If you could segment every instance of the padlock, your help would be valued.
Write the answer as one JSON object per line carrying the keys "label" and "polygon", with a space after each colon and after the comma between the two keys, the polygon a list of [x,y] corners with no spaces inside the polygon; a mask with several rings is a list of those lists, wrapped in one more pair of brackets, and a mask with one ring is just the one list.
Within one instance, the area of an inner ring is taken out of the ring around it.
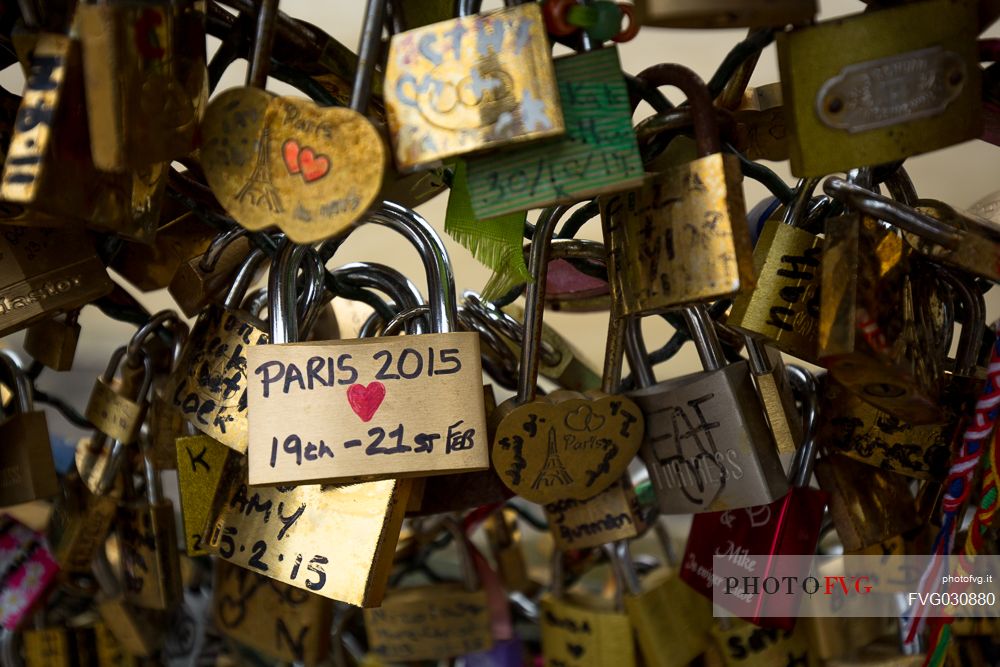
{"label": "padlock", "polygon": [[[980,133],[980,71],[974,37],[978,32],[975,3],[930,0],[866,12],[776,34],[782,89],[788,122],[792,173],[799,177],[822,176],[860,166],[883,164],[979,137]],[[871,39],[874,34],[892,38]]]}
{"label": "padlock", "polygon": [[679,87],[688,98],[693,113],[698,159],[649,177],[639,190],[601,198],[601,213],[608,253],[608,270],[615,312],[618,316],[657,313],[675,307],[729,296],[754,286],[752,249],[747,224],[739,164],[735,156],[722,153],[719,131],[707,87],[697,75],[680,65],[657,65],[641,72],[640,78],[655,86],[670,85]]}
{"label": "padlock", "polygon": [[0,508],[54,496],[59,492],[59,488],[45,413],[34,409],[33,387],[27,375],[19,366],[17,360],[9,350],[0,350],[0,364],[10,378],[17,401],[17,407],[13,416],[0,424],[0,480]]}
{"label": "padlock", "polygon": [[[432,301],[430,308],[433,333],[417,337],[384,337],[306,344],[258,346],[248,351],[249,478],[252,485],[318,482],[346,482],[488,469],[488,438],[483,403],[478,334],[456,332],[454,287],[447,252],[431,227],[415,213],[386,201],[369,219],[400,232],[413,241],[423,257]],[[272,343],[294,341],[295,320],[286,309],[296,302],[284,292],[294,287],[295,261],[308,251],[304,246],[285,245],[270,275],[268,293]],[[291,431],[284,418],[289,409],[298,410],[304,419]],[[330,390],[343,387],[342,399],[337,399]],[[305,370],[309,383],[296,381]]]}
{"label": "padlock", "polygon": [[[392,559],[411,489],[411,482],[403,478],[348,485],[320,485],[248,487],[246,457],[229,457],[240,465],[225,474],[208,515],[215,518],[208,546],[222,558],[292,586],[359,606],[377,606],[384,594],[392,564]],[[298,336],[297,318],[279,318],[281,342],[294,342]],[[293,295],[280,294],[274,313],[284,312],[286,303],[294,303],[294,272],[284,281],[277,281],[280,288],[292,288]],[[277,261],[294,271],[298,262],[293,245],[285,243],[280,252],[292,256]],[[306,305],[322,296],[317,273],[306,284],[314,293],[307,296]],[[258,342],[267,343],[267,335],[263,333]],[[272,509],[280,519],[272,522]],[[245,382],[245,364],[240,377]]]}
{"label": "padlock", "polygon": [[630,364],[641,388],[629,394],[647,417],[646,439],[640,453],[648,469],[661,513],[668,514],[714,512],[768,504],[785,494],[789,488],[746,361],[724,365],[724,357],[713,323],[703,306],[684,308],[684,315],[705,370],[691,375],[656,383],[642,343],[639,321],[630,322],[626,332],[626,349]]}
{"label": "padlock", "polygon": [[581,591],[564,591],[563,552],[554,550],[551,571],[551,590],[543,595],[540,601],[540,616],[542,651],[546,664],[560,664],[572,667],[611,665],[629,667],[636,664],[632,626],[623,606],[623,584],[618,568],[611,568],[615,582],[613,599]]}
{"label": "padlock", "polygon": [[1000,280],[1000,228],[996,223],[970,214],[962,213],[944,203],[935,200],[895,201],[871,192],[838,178],[831,177],[824,182],[824,192],[848,203],[853,207],[902,229],[907,244],[919,253],[933,260],[992,281]]}
{"label": "padlock", "polygon": [[185,157],[194,150],[196,129],[208,98],[208,77],[205,48],[205,5],[193,0],[179,2],[80,4],[75,17],[81,45],[92,161],[99,170],[116,172],[145,167]]}
{"label": "padlock", "polygon": [[758,665],[762,667],[820,667],[820,663],[810,648],[808,635],[803,624],[797,624],[794,629],[762,628],[740,619],[720,618],[711,628],[712,637],[721,655],[720,667],[748,667]]}
{"label": "padlock", "polygon": [[111,492],[101,495],[93,494],[74,469],[62,478],[59,494],[54,501],[52,513],[47,532],[47,537],[55,559],[63,570],[70,573],[86,573],[90,571],[92,560],[103,546],[117,511],[117,493]]}
{"label": "padlock", "polygon": [[191,557],[209,554],[208,537],[215,518],[210,514],[214,499],[220,490],[220,486],[237,464],[234,459],[237,455],[232,449],[205,435],[176,438],[176,465],[186,554]]}
{"label": "padlock", "polygon": [[794,452],[801,439],[800,420],[786,375],[785,365],[779,353],[750,336],[744,336],[745,346],[754,383],[779,453],[787,454]]}
{"label": "padlock", "polygon": [[517,521],[517,511],[507,506],[490,514],[483,523],[486,539],[495,562],[497,573],[505,590],[509,592],[520,592],[530,596],[537,586],[528,573],[520,530]]}
{"label": "padlock", "polygon": [[67,311],[61,319],[58,315],[38,322],[28,327],[22,344],[25,352],[38,362],[55,371],[66,371],[71,370],[73,363],[81,329],[78,321],[79,309]]}
{"label": "padlock", "polygon": [[[96,431],[123,445],[131,444],[137,439],[148,405],[148,397],[152,379],[152,363],[150,357],[143,351],[137,359],[126,346],[121,346],[112,354],[104,374],[96,379],[84,416],[95,426]],[[114,377],[120,365],[122,370],[121,378]]]}
{"label": "padlock", "polygon": [[99,586],[99,592],[96,598],[96,607],[108,634],[110,634],[126,653],[133,656],[148,657],[153,655],[163,643],[165,628],[160,624],[155,612],[137,606],[128,601],[103,547],[93,560],[93,574]]}
{"label": "padlock", "polygon": [[554,59],[555,78],[561,100],[566,134],[557,140],[507,151],[497,155],[471,156],[466,159],[468,185],[475,217],[486,219],[508,213],[558,204],[570,204],[596,196],[635,188],[642,184],[643,167],[631,121],[632,109],[616,45],[601,48],[601,44],[584,35],[582,53]]}
{"label": "padlock", "polygon": [[[386,163],[386,148],[376,127],[364,114],[367,108],[376,56],[374,52],[380,33],[377,27],[364,30],[361,45],[368,57],[360,58],[350,108],[322,106],[296,97],[279,97],[264,90],[277,13],[258,12],[258,28],[245,87],[231,89],[212,97],[200,126],[200,160],[212,193],[241,226],[255,232],[276,224],[295,243],[311,243],[342,233],[360,218],[374,202],[381,189]],[[379,12],[385,0],[368,0],[367,13]],[[350,162],[350,170],[336,167]]]}
{"label": "padlock", "polygon": [[[719,512],[695,515],[689,534],[681,578],[696,591],[711,600],[723,584],[713,576],[713,557],[726,556],[738,564],[742,558],[754,572],[766,577],[781,568],[782,575],[792,570],[792,560],[781,561],[780,556],[809,555],[815,553],[828,494],[809,486],[818,447],[816,429],[819,399],[816,383],[811,373],[797,366],[788,366],[790,378],[802,400],[804,441],[796,451],[789,472],[791,490],[777,501],[767,504]],[[740,600],[727,601],[727,610],[760,626],[790,628],[794,622],[794,608],[782,617],[780,608],[770,607],[765,614],[759,606],[759,595],[745,604]],[[751,557],[768,554],[773,557],[763,563]],[[800,576],[805,577],[809,573],[801,571]]]}
{"label": "padlock", "polygon": [[792,205],[788,206],[782,221],[770,219],[765,222],[754,251],[755,270],[758,277],[755,289],[741,292],[734,300],[732,309],[726,321],[728,325],[749,335],[766,339],[782,351],[812,363],[817,361],[817,340],[820,312],[820,286],[823,239],[802,229],[807,219],[813,191],[819,179],[800,180]]}
{"label": "padlock", "polygon": [[174,406],[172,397],[167,389],[172,385],[172,379],[179,371],[177,364],[183,352],[183,347],[189,335],[188,326],[176,317],[176,313],[171,311],[157,322],[150,321],[144,328],[149,330],[148,340],[155,354],[155,345],[170,341],[172,349],[165,350],[153,379],[145,424],[149,437],[151,449],[150,457],[156,467],[163,470],[174,470],[177,466],[176,440],[180,437],[195,433],[196,429],[185,420],[182,412]]}
{"label": "padlock", "polygon": [[145,243],[152,242],[166,185],[167,164],[163,163],[121,174],[101,172],[94,167],[89,150],[90,138],[84,105],[83,77],[79,44],[75,39],[61,34],[40,33],[31,55],[31,64],[0,183],[0,196],[4,201],[27,205],[34,211],[51,218],[82,220],[99,229],[108,230]]}
{"label": "padlock", "polygon": [[636,537],[646,527],[639,500],[627,473],[619,480],[594,497],[581,501],[570,498],[558,500],[544,505],[545,512],[556,548],[562,551],[589,548],[616,541]]}
{"label": "padlock", "polygon": [[0,336],[4,336],[58,313],[74,310],[107,294],[113,286],[103,265],[97,257],[92,240],[86,233],[78,230],[64,230],[17,227],[3,227],[0,231],[0,252],[4,258],[0,272]]}
{"label": "padlock", "polygon": [[7,515],[0,515],[0,535],[4,546],[0,553],[0,627],[13,631],[23,622],[36,606],[43,602],[51,585],[59,573],[59,567],[45,543],[44,536]]}
{"label": "padlock", "polygon": [[960,436],[972,403],[981,390],[986,373],[977,367],[976,356],[982,345],[985,326],[983,295],[952,274],[942,271],[941,277],[952,286],[956,300],[963,305],[966,316],[958,346],[953,372],[946,372],[942,394],[943,417],[936,423],[913,425],[879,409],[848,391],[834,380],[826,378],[821,413],[820,436],[829,449],[883,469],[920,479],[942,480],[948,472],[953,442]]}
{"label": "padlock", "polygon": [[473,14],[480,2],[461,3],[458,17],[392,36],[385,72],[384,96],[390,135],[397,167],[402,171],[431,166],[445,158],[516,143],[563,135],[565,127],[541,8],[535,3],[520,4],[481,14]]}
{"label": "padlock", "polygon": [[452,535],[458,554],[459,567],[462,574],[462,582],[447,582],[414,587],[394,587],[387,592],[380,607],[364,610],[365,626],[368,638],[369,650],[378,658],[390,662],[443,660],[464,654],[488,650],[493,642],[487,592],[481,586],[475,571],[467,538],[456,520],[448,518],[443,525]]}
{"label": "padlock", "polygon": [[143,609],[170,610],[178,604],[182,596],[179,555],[173,503],[163,495],[160,473],[151,463],[149,442],[141,442],[145,483],[144,498],[126,497],[120,507],[115,526],[120,552],[120,560],[125,600]]}
{"label": "padlock", "polygon": [[815,473],[821,489],[828,493],[830,514],[845,552],[855,552],[875,545],[895,535],[901,534],[918,527],[920,522],[906,476],[874,468],[839,454],[824,455],[817,463]]}
{"label": "padlock", "polygon": [[[251,253],[251,246],[243,227],[217,236],[197,255],[185,258],[178,266],[167,287],[169,293],[185,315],[191,317],[198,315],[208,304],[225,296],[225,291],[237,278],[236,274],[244,264]],[[261,262],[255,262],[255,274],[248,279],[251,283],[256,281],[258,274],[264,267]]]}
{"label": "padlock", "polygon": [[218,559],[215,563],[214,587],[212,591],[212,616],[214,625],[223,636],[247,646],[276,661],[315,665],[325,659],[330,647],[330,625],[333,614],[333,606],[330,600]]}
{"label": "padlock", "polygon": [[502,403],[491,416],[491,424],[495,424],[491,457],[493,466],[509,489],[529,501],[544,504],[566,499],[585,500],[593,497],[620,479],[640,445],[644,428],[643,416],[631,399],[615,393],[620,374],[622,348],[616,335],[621,328],[615,320],[611,321],[601,390],[584,392],[555,391],[536,399],[536,390],[544,303],[541,297],[547,278],[549,247],[555,226],[566,208],[561,206],[545,210],[536,227],[528,269],[535,278],[526,288],[525,343],[521,349],[517,396]]}
{"label": "padlock", "polygon": [[26,628],[22,634],[23,640],[24,662],[25,667],[72,667],[75,663],[72,658],[74,650],[71,633],[64,627],[46,627],[42,628]]}
{"label": "padlock", "polygon": [[732,113],[735,124],[733,145],[750,160],[759,160],[784,161],[789,159],[789,146],[786,108],[782,102],[780,81],[747,90],[741,103]]}
{"label": "padlock", "polygon": [[635,3],[637,19],[644,26],[675,28],[725,28],[779,26],[810,22],[816,14],[816,0],[639,0]]}
{"label": "padlock", "polygon": [[920,270],[919,258],[908,252],[902,239],[893,231],[867,215],[850,214],[826,220],[823,250],[818,348],[819,362],[829,370],[832,377],[876,406],[914,424],[921,424],[939,420],[941,412],[938,403],[940,372],[939,356],[934,345],[936,324],[930,306],[935,287],[929,272]]}
{"label": "padlock", "polygon": [[170,398],[174,407],[180,410],[187,421],[204,434],[243,454],[247,448],[246,350],[251,346],[267,343],[268,337],[265,326],[258,318],[239,308],[258,265],[265,258],[260,251],[249,254],[239,270],[222,304],[209,306],[199,317],[192,329],[177,364],[177,370],[162,391]]}
{"label": "padlock", "polygon": [[650,667],[678,667],[688,664],[704,652],[710,639],[707,630],[711,622],[712,608],[708,601],[693,591],[678,575],[678,563],[670,562],[671,550],[663,522],[657,522],[654,532],[664,549],[667,562],[641,579],[636,572],[627,541],[617,544],[615,551],[617,564],[621,569],[627,592],[624,598],[625,608],[635,632],[643,661]]}

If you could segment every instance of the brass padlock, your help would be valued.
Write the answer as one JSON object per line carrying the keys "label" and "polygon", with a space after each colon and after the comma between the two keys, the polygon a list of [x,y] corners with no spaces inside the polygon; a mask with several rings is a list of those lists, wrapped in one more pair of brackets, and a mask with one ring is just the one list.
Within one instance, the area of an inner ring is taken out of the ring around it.
{"label": "brass padlock", "polygon": [[49,627],[45,628],[29,628],[23,632],[24,663],[26,667],[71,667],[74,663],[72,659],[74,652],[70,632],[64,627]]}
{"label": "brass padlock", "polygon": [[770,429],[779,453],[793,453],[802,439],[801,420],[786,376],[785,365],[779,353],[749,336],[744,337],[749,364],[756,389]]}
{"label": "brass padlock", "polygon": [[216,560],[212,601],[212,619],[216,628],[223,636],[255,650],[275,661],[308,665],[316,665],[326,659],[330,646],[329,630],[333,615],[333,605],[330,600],[221,560]]}
{"label": "brass padlock", "polygon": [[782,100],[780,83],[772,83],[745,91],[744,99],[733,112],[735,126],[733,142],[736,148],[751,160],[760,160],[783,161],[789,159],[788,130],[786,117],[787,112]]}
{"label": "brass padlock", "polygon": [[95,251],[92,239],[84,232],[77,230],[64,230],[18,227],[1,227],[0,232],[0,253],[4,258],[0,268],[0,336],[4,336],[58,313],[77,309],[109,293],[113,285]]}
{"label": "brass padlock", "polygon": [[0,350],[0,364],[11,379],[17,402],[17,409],[12,417],[0,423],[0,482],[0,508],[57,495],[59,490],[45,413],[34,409],[32,385],[26,373],[20,368],[16,359],[9,350]]}
{"label": "brass padlock", "polygon": [[[975,3],[930,0],[861,13],[776,34],[783,97],[788,120],[792,173],[799,177],[822,176],[856,167],[887,163],[979,137],[981,130],[980,72],[974,37],[978,32]],[[886,35],[892,38],[872,39],[872,35]]]}
{"label": "brass padlock", "polygon": [[823,239],[801,228],[807,219],[813,191],[819,179],[800,181],[794,202],[787,208],[783,220],[768,219],[760,233],[754,252],[754,263],[758,279],[755,289],[743,291],[736,297],[726,323],[730,326],[750,335],[767,339],[782,351],[812,363],[816,363],[820,310],[820,286]]}
{"label": "brass padlock", "polygon": [[99,591],[95,601],[97,610],[103,622],[106,631],[121,647],[126,653],[133,656],[150,657],[159,649],[163,642],[165,628],[158,622],[165,619],[158,618],[156,612],[136,606],[128,601],[104,549],[102,540],[102,546],[93,561],[93,574],[98,583]]}
{"label": "brass padlock", "polygon": [[817,12],[815,0],[637,0],[635,4],[637,20],[644,26],[675,28],[723,28],[780,26],[811,21]]}
{"label": "brass padlock", "polygon": [[569,498],[583,500],[593,497],[620,479],[640,446],[644,427],[643,416],[631,399],[616,393],[620,373],[622,346],[614,344],[620,328],[617,320],[611,319],[601,391],[580,392],[558,390],[536,399],[536,389],[544,305],[541,295],[548,273],[549,244],[556,224],[567,208],[560,206],[545,211],[536,228],[529,266],[534,279],[527,287],[525,326],[526,344],[522,345],[517,395],[501,404],[490,418],[495,427],[491,457],[493,466],[510,490],[530,501],[545,504]]}
{"label": "brass padlock", "polygon": [[899,474],[874,468],[839,454],[823,456],[815,465],[815,473],[821,489],[830,494],[829,511],[845,552],[854,552],[873,546],[895,535],[901,534],[920,526],[920,521],[907,479]]}
{"label": "brass padlock", "polygon": [[[488,437],[484,412],[478,334],[457,332],[454,286],[448,255],[436,233],[421,216],[387,201],[368,218],[412,239],[423,259],[429,285],[431,332],[417,336],[388,337],[288,344],[296,341],[293,292],[297,264],[310,250],[305,246],[283,245],[270,273],[268,297],[272,344],[255,346],[247,351],[249,445],[249,480],[252,485],[322,482],[335,483],[483,470],[489,467]],[[291,429],[285,418],[289,410],[298,410],[303,418]]]}
{"label": "brass padlock", "polygon": [[169,610],[176,606],[182,597],[179,554],[173,504],[169,499],[163,497],[160,473],[151,463],[148,441],[141,444],[145,483],[144,498],[125,498],[117,516],[115,529],[118,541],[125,600],[144,609]]}
{"label": "brass padlock", "polygon": [[160,225],[157,229],[155,242],[151,245],[127,241],[121,249],[111,260],[110,267],[140,291],[149,292],[168,287],[182,265],[192,258],[203,254],[217,233],[216,229],[209,225],[189,209],[171,199],[167,199],[161,211]]}
{"label": "brass padlock", "polygon": [[698,594],[679,577],[678,563],[671,561],[672,550],[665,526],[661,520],[654,527],[654,532],[665,552],[667,562],[641,579],[636,572],[627,540],[614,546],[615,565],[620,568],[626,588],[624,604],[638,640],[642,659],[650,667],[680,667],[688,664],[704,652],[709,642],[708,628],[711,623],[711,604],[706,598]]}
{"label": "brass padlock", "polygon": [[491,618],[486,590],[480,586],[472,560],[471,548],[463,531],[456,519],[447,519],[443,525],[451,533],[458,552],[459,567],[463,578],[462,582],[447,582],[414,587],[394,587],[387,592],[380,607],[364,610],[365,625],[370,652],[380,659],[389,662],[442,660],[473,652],[488,650],[492,645]]}
{"label": "brass padlock", "polygon": [[541,7],[529,2],[482,14],[471,14],[463,3],[459,17],[393,35],[385,71],[384,98],[396,165],[403,171],[430,166],[445,158],[563,134],[565,129]]}
{"label": "brass padlock", "polygon": [[[137,360],[126,346],[121,346],[112,354],[104,374],[96,379],[85,413],[87,418],[101,434],[124,445],[132,444],[138,437],[148,404],[148,396],[152,381],[152,364],[149,356],[143,352]],[[120,365],[122,369],[121,378],[114,378]]]}
{"label": "brass padlock", "polygon": [[92,560],[103,546],[117,512],[117,492],[112,490],[102,495],[92,493],[76,471],[71,471],[62,478],[59,494],[54,501],[52,513],[47,532],[47,537],[55,558],[63,571],[71,573],[86,573],[90,571]]}
{"label": "brass padlock", "polygon": [[711,631],[714,643],[721,654],[720,667],[819,667],[820,663],[809,646],[809,636],[803,623],[798,624],[791,630],[759,627],[741,619],[733,618],[720,618],[712,626]]}
{"label": "brass padlock", "polygon": [[214,500],[224,482],[238,466],[234,458],[238,456],[233,450],[205,435],[176,438],[177,474],[186,554],[191,557],[209,554],[208,538],[216,517],[211,515]]}
{"label": "brass padlock", "polygon": [[550,530],[557,549],[564,551],[595,547],[615,541],[636,537],[646,527],[638,498],[627,473],[622,478],[594,497],[582,501],[569,498],[549,503],[544,506]]}
{"label": "brass padlock", "polygon": [[[245,280],[254,283],[264,267],[263,261],[255,260],[250,262],[251,246],[242,227],[217,236],[198,254],[185,258],[178,266],[167,287],[168,292],[187,317],[195,317],[210,303],[224,296],[224,290],[234,282]],[[244,279],[237,274],[248,261],[252,264],[253,275]],[[254,251],[253,258],[263,258],[259,251]]]}
{"label": "brass padlock", "polygon": [[121,172],[185,157],[194,150],[196,129],[208,98],[208,78],[205,49],[205,5],[194,0],[179,2],[80,4],[77,10],[76,20],[81,42],[92,160],[96,167],[104,171]]}
{"label": "brass padlock", "polygon": [[657,383],[645,353],[638,319],[628,324],[626,349],[631,368],[638,378],[640,389],[629,393],[645,414],[647,421],[646,438],[640,453],[648,469],[661,512],[665,514],[701,513],[768,504],[786,493],[789,487],[746,360],[727,365],[713,323],[703,306],[685,308],[683,312],[705,371]]}
{"label": "brass padlock", "polygon": [[631,667],[636,664],[632,624],[623,607],[623,583],[618,568],[611,568],[615,582],[613,599],[582,591],[564,591],[563,553],[555,549],[553,556],[551,590],[543,595],[540,601],[540,615],[542,652],[547,664],[562,664],[568,667],[611,666]]}
{"label": "brass padlock", "polygon": [[528,574],[521,534],[517,520],[517,511],[508,506],[491,513],[483,523],[486,538],[496,564],[496,569],[505,590],[512,592],[521,592],[527,595],[532,595],[537,585]]}
{"label": "brass padlock", "polygon": [[78,321],[79,309],[68,311],[61,319],[58,315],[44,320],[28,327],[23,342],[23,349],[35,360],[56,371],[66,371],[71,370],[73,363],[81,329]]}
{"label": "brass padlock", "polygon": [[698,159],[649,177],[641,189],[601,199],[602,222],[609,255],[608,270],[615,312],[619,316],[662,312],[670,308],[729,296],[754,287],[753,260],[742,189],[742,175],[736,156],[721,153],[719,131],[707,87],[697,75],[680,65],[657,65],[641,72],[638,76],[654,86],[673,85],[683,89],[692,108],[697,144]]}

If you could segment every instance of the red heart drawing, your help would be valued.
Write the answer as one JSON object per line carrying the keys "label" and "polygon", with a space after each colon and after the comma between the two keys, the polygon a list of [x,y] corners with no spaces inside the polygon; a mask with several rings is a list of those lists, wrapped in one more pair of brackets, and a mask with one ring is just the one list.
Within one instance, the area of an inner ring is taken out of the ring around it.
{"label": "red heart drawing", "polygon": [[365,422],[370,421],[380,406],[386,394],[385,386],[381,382],[373,381],[366,387],[360,384],[351,385],[347,392],[347,397],[352,410]]}
{"label": "red heart drawing", "polygon": [[299,165],[301,169],[303,177],[307,183],[312,182],[321,178],[329,172],[330,166],[330,161],[328,157],[324,155],[315,155],[311,148],[303,148],[299,154]]}
{"label": "red heart drawing", "polygon": [[296,174],[300,173],[299,159],[300,151],[300,147],[297,141],[290,139],[285,141],[282,147],[282,153],[286,167],[291,174]]}

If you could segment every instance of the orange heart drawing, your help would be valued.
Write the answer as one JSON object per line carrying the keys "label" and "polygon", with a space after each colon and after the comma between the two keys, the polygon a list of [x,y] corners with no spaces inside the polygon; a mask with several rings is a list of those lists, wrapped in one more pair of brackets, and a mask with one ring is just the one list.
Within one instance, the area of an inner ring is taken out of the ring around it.
{"label": "orange heart drawing", "polygon": [[288,139],[282,146],[282,157],[290,174],[301,174],[304,180],[308,183],[314,182],[327,174],[330,168],[330,161],[327,155],[317,155],[311,147],[301,147],[296,140]]}

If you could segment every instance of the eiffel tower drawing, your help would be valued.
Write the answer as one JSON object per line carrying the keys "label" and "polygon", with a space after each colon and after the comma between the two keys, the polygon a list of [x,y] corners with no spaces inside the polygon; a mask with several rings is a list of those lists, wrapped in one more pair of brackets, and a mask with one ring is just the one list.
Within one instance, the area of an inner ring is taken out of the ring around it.
{"label": "eiffel tower drawing", "polygon": [[270,173],[270,165],[268,160],[270,144],[269,128],[265,127],[258,143],[258,150],[255,167],[249,179],[236,195],[238,201],[243,202],[246,197],[256,206],[266,206],[268,210],[274,213],[282,213],[283,209],[277,190],[273,186]]}
{"label": "eiffel tower drawing", "polygon": [[550,427],[546,459],[538,476],[532,485],[532,489],[537,489],[542,485],[549,487],[555,484],[566,485],[571,484],[573,480],[562,462],[558,452],[557,445],[556,436],[554,427]]}

